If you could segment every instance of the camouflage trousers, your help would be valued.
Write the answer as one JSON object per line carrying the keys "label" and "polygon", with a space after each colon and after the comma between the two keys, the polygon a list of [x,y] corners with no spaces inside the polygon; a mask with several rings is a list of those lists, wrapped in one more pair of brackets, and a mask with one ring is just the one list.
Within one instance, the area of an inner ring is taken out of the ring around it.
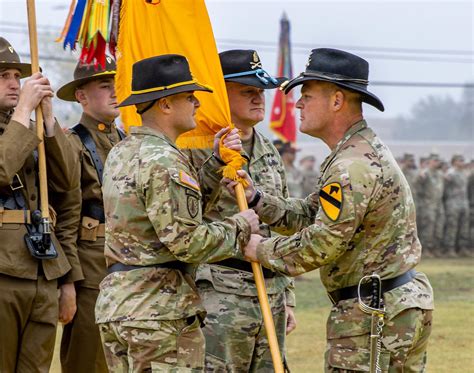
{"label": "camouflage trousers", "polygon": [[144,321],[122,321],[99,324],[100,332],[109,371],[113,373],[146,372],[177,372],[181,373],[202,372],[204,365],[204,356],[205,342],[198,317],[189,317],[191,318],[167,321],[148,320]]}
{"label": "camouflage trousers", "polygon": [[[198,281],[199,293],[207,312],[205,323],[203,330],[206,340],[206,372],[274,372],[269,346],[257,296],[245,296],[220,292],[216,291],[208,281]],[[281,293],[269,295],[269,301],[276,329],[278,343],[284,357],[284,352],[286,329],[285,294]]]}
{"label": "camouflage trousers", "polygon": [[429,250],[433,250],[436,246],[436,230],[437,212],[435,208],[427,208],[427,206],[424,210],[417,212],[419,217],[420,225],[418,231],[418,235],[423,249]]}
{"label": "camouflage trousers", "polygon": [[467,206],[461,205],[455,205],[451,203],[451,205],[447,204],[445,212],[446,216],[446,223],[444,235],[444,247],[448,250],[454,250],[458,251],[469,247],[469,212]]}
{"label": "camouflage trousers", "polygon": [[[399,372],[410,373],[422,373],[426,371],[426,350],[432,326],[432,311],[414,308],[404,310],[390,320],[385,322],[382,334],[382,349],[379,362],[383,373],[395,373]],[[348,330],[344,331],[343,326],[335,327],[330,325],[331,318],[328,322],[328,344],[325,356],[325,372],[334,373],[368,372],[370,359],[369,349],[370,343],[370,316],[366,315],[354,321],[362,323],[357,325],[347,322]],[[363,331],[367,332],[363,334],[359,334]],[[335,329],[339,331],[334,333]]]}

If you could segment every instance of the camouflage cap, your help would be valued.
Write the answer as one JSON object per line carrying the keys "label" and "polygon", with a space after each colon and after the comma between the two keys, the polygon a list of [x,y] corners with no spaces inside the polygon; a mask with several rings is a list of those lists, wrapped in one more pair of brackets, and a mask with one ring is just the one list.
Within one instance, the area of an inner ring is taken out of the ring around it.
{"label": "camouflage cap", "polygon": [[307,161],[311,161],[315,162],[316,161],[316,157],[312,155],[305,155],[307,156],[302,157],[300,161],[300,163],[303,162]]}
{"label": "camouflage cap", "polygon": [[464,162],[465,159],[463,155],[459,154],[454,154],[451,159],[451,163],[452,163],[459,160],[460,161]]}
{"label": "camouflage cap", "polygon": [[428,157],[429,160],[436,160],[440,161],[441,159],[439,155],[440,154],[435,153],[431,153]]}

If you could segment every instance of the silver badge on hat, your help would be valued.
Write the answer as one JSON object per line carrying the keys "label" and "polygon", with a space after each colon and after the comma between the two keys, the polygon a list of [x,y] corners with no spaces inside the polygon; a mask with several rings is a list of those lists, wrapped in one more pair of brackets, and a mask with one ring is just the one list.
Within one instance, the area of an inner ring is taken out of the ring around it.
{"label": "silver badge on hat", "polygon": [[13,54],[14,52],[13,48],[11,47],[13,46],[8,46],[9,51]]}
{"label": "silver badge on hat", "polygon": [[106,57],[107,62],[110,64],[112,61],[110,57]]}

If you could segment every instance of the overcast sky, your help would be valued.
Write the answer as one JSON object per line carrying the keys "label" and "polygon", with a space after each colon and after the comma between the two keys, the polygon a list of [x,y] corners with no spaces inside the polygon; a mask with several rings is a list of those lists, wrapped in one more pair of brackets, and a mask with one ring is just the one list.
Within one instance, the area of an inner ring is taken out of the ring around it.
{"label": "overcast sky", "polygon": [[[370,64],[370,81],[409,82],[462,83],[474,81],[474,25],[474,7],[472,1],[365,1],[256,1],[206,0],[219,50],[238,48],[253,48],[258,50],[265,69],[271,73],[276,73],[277,47],[280,17],[285,10],[291,22],[291,38],[293,45],[293,70],[296,75],[304,69],[310,50],[317,47],[339,47],[366,58]],[[430,88],[371,86],[368,87],[383,100],[387,111],[382,115],[367,105],[365,111],[368,116],[389,117],[408,114],[412,106],[421,98],[430,94],[441,95],[449,94],[459,100],[461,88]],[[16,49],[22,52],[28,52],[28,46],[21,42],[21,35],[13,31],[17,23],[27,25],[26,1],[14,0],[0,0],[0,34],[10,40]],[[62,27],[66,17],[70,0],[37,0],[38,26]],[[70,56],[69,52],[64,52],[64,57]]]}

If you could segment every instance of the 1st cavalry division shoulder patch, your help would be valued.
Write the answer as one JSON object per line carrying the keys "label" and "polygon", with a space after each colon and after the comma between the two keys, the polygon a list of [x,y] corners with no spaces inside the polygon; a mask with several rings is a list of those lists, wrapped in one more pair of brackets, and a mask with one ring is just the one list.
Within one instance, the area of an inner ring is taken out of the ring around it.
{"label": "1st cavalry division shoulder patch", "polygon": [[319,198],[320,204],[324,212],[330,220],[335,221],[339,218],[342,208],[343,199],[342,188],[340,184],[336,182],[334,182],[324,186],[320,191]]}

